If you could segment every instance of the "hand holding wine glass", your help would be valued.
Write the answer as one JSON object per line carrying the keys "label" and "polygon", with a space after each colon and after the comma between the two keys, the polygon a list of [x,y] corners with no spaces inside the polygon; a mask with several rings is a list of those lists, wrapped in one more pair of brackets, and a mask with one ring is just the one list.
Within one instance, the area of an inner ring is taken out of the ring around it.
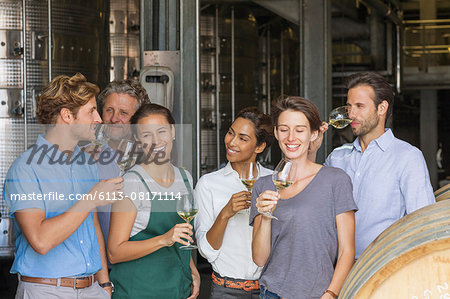
{"label": "hand holding wine glass", "polygon": [[275,186],[278,192],[292,185],[295,181],[296,171],[296,167],[295,163],[290,160],[286,159],[282,159],[277,166],[274,171],[272,175],[272,179]]}
{"label": "hand holding wine glass", "polygon": [[[190,193],[186,194],[182,194],[177,202],[176,207],[177,212],[179,216],[183,219],[189,224],[192,219],[193,219],[198,212],[198,208],[195,199],[194,201],[194,196]],[[180,249],[186,250],[195,249],[197,248],[197,246],[192,244],[188,241],[188,245],[181,246]]]}
{"label": "hand holding wine glass", "polygon": [[[294,162],[288,159],[284,158],[278,164],[274,170],[272,176],[272,180],[277,190],[279,196],[280,191],[291,186],[295,182],[296,174],[296,166]],[[272,211],[264,213],[263,214],[270,218],[278,220],[279,219],[272,215],[273,211],[273,208]]]}
{"label": "hand holding wine glass", "polygon": [[259,175],[257,165],[255,162],[245,162],[247,163],[243,163],[241,171],[239,176],[241,181],[249,193],[246,200],[246,204],[243,209],[238,212],[238,214],[249,214],[249,209],[251,202],[250,196],[251,196],[252,189]]}
{"label": "hand holding wine glass", "polygon": [[136,143],[132,141],[127,139],[122,139],[124,140],[121,140],[117,149],[118,153],[119,151],[119,156],[116,162],[122,172],[130,168],[135,165],[136,159]]}

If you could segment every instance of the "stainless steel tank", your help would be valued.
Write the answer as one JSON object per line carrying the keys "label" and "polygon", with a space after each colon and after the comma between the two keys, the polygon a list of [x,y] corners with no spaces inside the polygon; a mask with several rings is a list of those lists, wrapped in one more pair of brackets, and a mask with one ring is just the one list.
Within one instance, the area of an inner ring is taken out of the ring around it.
{"label": "stainless steel tank", "polygon": [[108,1],[56,0],[45,1],[29,0],[0,0],[0,160],[0,211],[1,215],[0,230],[0,257],[12,257],[14,250],[14,235],[12,231],[12,223],[6,203],[3,197],[3,183],[9,166],[26,148],[34,142],[41,129],[36,125],[35,112],[36,100],[44,86],[54,77],[62,74],[71,75],[79,72],[85,75],[90,81],[102,86],[107,82],[109,59],[107,48],[107,23]]}
{"label": "stainless steel tank", "polygon": [[201,116],[200,124],[201,130],[200,152],[201,176],[218,168],[226,162],[223,138],[237,112],[244,107],[257,105],[255,89],[258,83],[258,78],[257,74],[259,58],[258,53],[258,30],[256,21],[249,9],[244,6],[235,7],[227,5],[208,6],[202,13],[200,19],[200,66],[201,88],[200,102]]}
{"label": "stainless steel tank", "polygon": [[[201,89],[200,102],[201,117],[200,122],[200,155],[201,175],[210,172],[226,163],[225,149],[223,143],[224,136],[235,116],[243,107],[256,106],[266,113],[270,112],[270,104],[281,94],[299,95],[299,89],[299,31],[297,26],[283,20],[269,11],[256,5],[220,3],[219,1],[204,1],[212,4],[204,4],[201,9],[200,22],[200,85]],[[264,161],[266,165],[271,163],[271,156],[267,155]]]}
{"label": "stainless steel tank", "polygon": [[140,30],[139,9],[139,0],[110,0],[110,10],[109,25],[111,57],[110,76],[110,80],[116,80],[132,78],[139,79],[140,63],[140,47],[139,34]]}

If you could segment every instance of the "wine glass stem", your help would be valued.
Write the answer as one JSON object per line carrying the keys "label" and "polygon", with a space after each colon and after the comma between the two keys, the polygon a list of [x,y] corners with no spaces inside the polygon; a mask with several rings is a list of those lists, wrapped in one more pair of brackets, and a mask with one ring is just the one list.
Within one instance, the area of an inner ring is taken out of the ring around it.
{"label": "wine glass stem", "polygon": [[[270,211],[263,213],[265,215],[272,219],[279,219],[277,218],[274,216],[273,217],[273,212],[274,208],[273,207]],[[279,192],[277,189],[277,193],[279,196]]]}
{"label": "wine glass stem", "polygon": [[[270,212],[270,216],[274,215],[273,214],[273,212],[275,208],[275,206],[270,210],[269,214]],[[280,192],[277,188],[277,194],[278,200],[280,196]]]}
{"label": "wine glass stem", "polygon": [[[190,220],[186,220],[185,219],[186,223],[190,224]],[[188,245],[186,246],[191,246],[191,244],[189,240],[188,241]]]}

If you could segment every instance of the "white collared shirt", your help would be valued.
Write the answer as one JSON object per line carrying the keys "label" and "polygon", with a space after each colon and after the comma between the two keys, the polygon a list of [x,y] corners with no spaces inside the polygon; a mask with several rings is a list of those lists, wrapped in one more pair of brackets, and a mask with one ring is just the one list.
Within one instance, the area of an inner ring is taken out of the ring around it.
{"label": "white collared shirt", "polygon": [[[254,280],[259,278],[263,267],[259,267],[253,262],[251,248],[253,227],[249,226],[249,217],[248,213],[238,213],[229,219],[223,238],[222,247],[217,250],[213,249],[207,240],[206,235],[214,223],[217,217],[221,211],[228,202],[233,194],[246,190],[239,178],[238,173],[232,168],[229,162],[225,167],[217,171],[202,176],[198,182],[195,189],[195,198],[198,204],[199,211],[195,219],[195,233],[200,253],[204,257],[211,263],[213,270],[223,276],[239,279]],[[260,177],[272,174],[272,170],[265,168],[258,164],[259,172]]]}

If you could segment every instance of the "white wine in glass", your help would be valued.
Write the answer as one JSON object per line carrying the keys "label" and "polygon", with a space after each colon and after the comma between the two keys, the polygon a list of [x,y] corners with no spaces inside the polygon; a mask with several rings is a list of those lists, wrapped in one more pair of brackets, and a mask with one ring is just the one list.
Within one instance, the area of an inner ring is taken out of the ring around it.
{"label": "white wine in glass", "polygon": [[279,192],[284,189],[287,188],[293,184],[293,181],[286,181],[278,180],[274,180],[273,182],[278,192]]}
{"label": "white wine in glass", "polygon": [[118,153],[119,151],[119,156],[116,162],[122,172],[130,168],[135,165],[136,159],[136,155],[135,150],[136,146],[134,142],[130,140],[126,139],[122,139],[124,140],[121,140],[117,149]]}
{"label": "white wine in glass", "polygon": [[187,222],[190,223],[191,220],[195,217],[198,212],[198,210],[196,209],[193,210],[188,212],[178,211],[177,214],[183,219]]}
{"label": "white wine in glass", "polygon": [[338,129],[342,129],[349,125],[352,121],[349,116],[349,107],[347,106],[342,106],[332,110],[329,115],[329,119],[328,124]]}
{"label": "white wine in glass", "polygon": [[[295,163],[288,159],[283,158],[278,164],[274,170],[272,176],[272,180],[278,193],[282,190],[289,187],[295,182],[296,172],[296,167]],[[271,218],[279,220],[269,212],[264,214]]]}
{"label": "white wine in glass", "polygon": [[[194,201],[194,196],[190,193],[186,194],[182,194],[176,204],[176,206],[177,214],[184,220],[188,223],[193,219],[198,212],[198,208],[195,199]],[[196,249],[197,247],[196,245],[192,244],[188,241],[188,245],[184,245],[179,248],[185,250]]]}
{"label": "white wine in glass", "polygon": [[[258,178],[258,173],[257,164],[254,162],[245,162],[247,163],[243,163],[242,168],[240,174],[240,179],[243,184],[248,191],[251,192],[253,187],[255,183]],[[249,214],[249,208],[241,210],[237,213],[239,214]]]}
{"label": "white wine in glass", "polygon": [[243,163],[243,164],[240,175],[240,179],[243,184],[249,192],[251,192],[254,184],[256,181],[258,177],[258,172],[256,163],[252,162],[246,162],[248,163]]}
{"label": "white wine in glass", "polygon": [[278,163],[278,164],[274,170],[272,176],[272,180],[278,192],[290,186],[295,182],[296,172],[296,167],[295,163],[288,159],[284,158]]}
{"label": "white wine in glass", "polygon": [[106,131],[106,125],[104,124],[99,124],[96,126],[95,133],[95,138],[92,142],[93,145],[102,147],[104,145],[108,143],[109,139],[107,136]]}

